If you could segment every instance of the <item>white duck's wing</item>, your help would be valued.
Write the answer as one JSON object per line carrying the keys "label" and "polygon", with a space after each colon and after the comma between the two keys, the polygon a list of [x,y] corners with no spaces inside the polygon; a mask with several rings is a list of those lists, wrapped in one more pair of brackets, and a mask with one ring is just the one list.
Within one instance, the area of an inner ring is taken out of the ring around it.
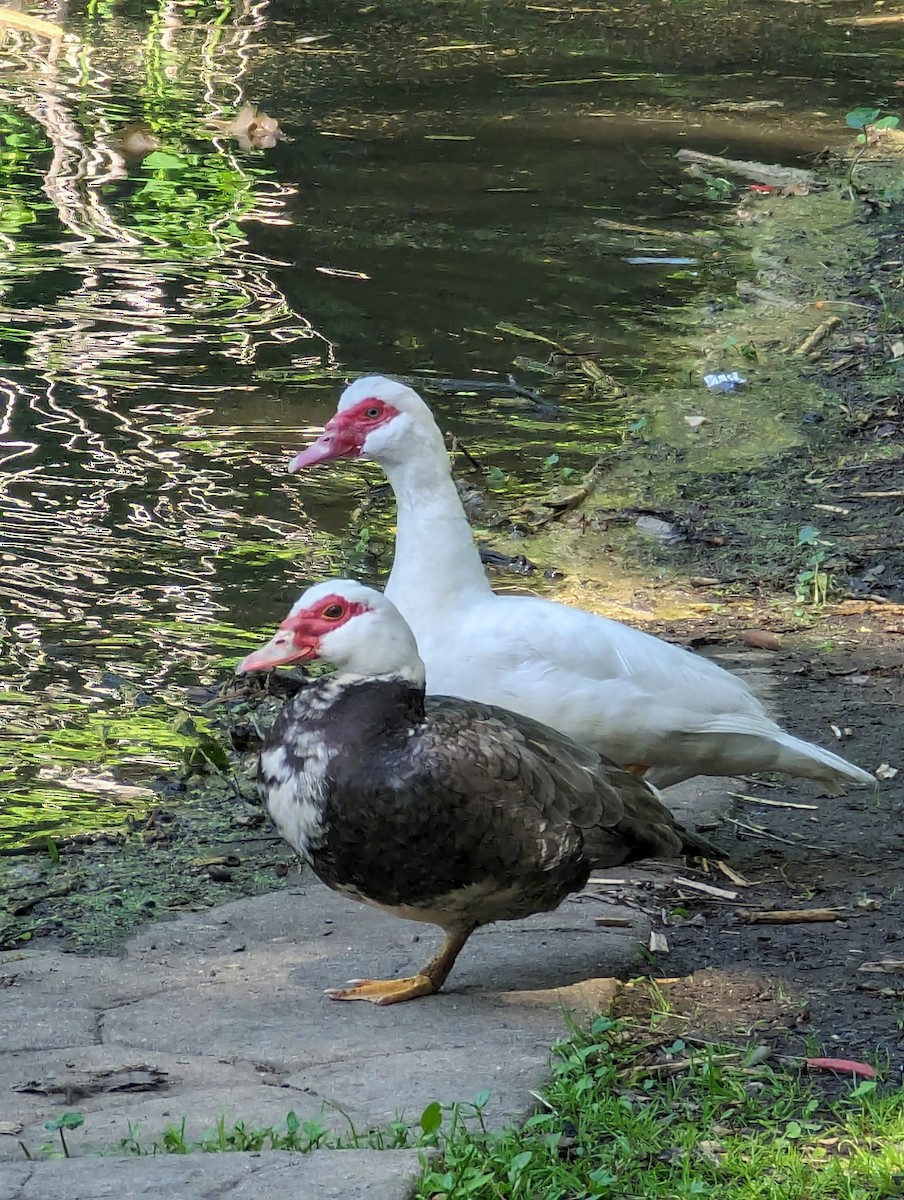
{"label": "white duck's wing", "polygon": [[833,753],[787,734],[775,723],[743,681],[708,660],[618,622],[535,597],[490,596],[486,600],[445,616],[418,639],[428,673],[428,689],[496,704],[538,719],[597,749],[619,763],[655,767],[650,780],[663,787],[698,774],[727,774],[777,770],[818,780],[834,791],[844,782],[873,783],[872,777]]}

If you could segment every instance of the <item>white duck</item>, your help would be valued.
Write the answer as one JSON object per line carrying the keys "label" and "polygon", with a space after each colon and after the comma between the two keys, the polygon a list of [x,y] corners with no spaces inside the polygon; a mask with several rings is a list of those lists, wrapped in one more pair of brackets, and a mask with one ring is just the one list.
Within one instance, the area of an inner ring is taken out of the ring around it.
{"label": "white duck", "polygon": [[592,747],[661,788],[699,774],[724,775],[775,770],[814,780],[836,793],[848,783],[875,785],[873,776],[834,753],[790,735],[773,721],[745,683],[712,662],[619,622],[541,598],[493,594],[456,489],[442,435],[428,407],[411,388],[382,376],[360,378],[346,389],[322,436],[290,462],[290,472],[345,456],[376,460],[386,472],[398,504],[396,553],[386,592],[412,629],[427,670],[427,690],[498,705],[537,719]]}

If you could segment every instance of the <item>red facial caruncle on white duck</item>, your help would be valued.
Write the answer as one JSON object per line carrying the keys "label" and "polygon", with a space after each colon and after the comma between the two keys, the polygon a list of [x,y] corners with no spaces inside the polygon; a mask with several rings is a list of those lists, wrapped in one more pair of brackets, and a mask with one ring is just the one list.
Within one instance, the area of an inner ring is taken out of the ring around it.
{"label": "red facial caruncle on white duck", "polygon": [[399,415],[399,410],[376,397],[367,397],[347,409],[338,411],[327,423],[321,436],[309,447],[294,458],[288,467],[289,473],[294,473],[306,467],[345,457],[357,457],[362,454],[366,440],[371,433]]}

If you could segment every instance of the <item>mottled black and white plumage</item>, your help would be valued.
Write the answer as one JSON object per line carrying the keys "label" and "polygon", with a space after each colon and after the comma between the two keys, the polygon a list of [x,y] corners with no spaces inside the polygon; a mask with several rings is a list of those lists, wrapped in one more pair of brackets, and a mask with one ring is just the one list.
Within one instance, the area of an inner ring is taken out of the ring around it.
{"label": "mottled black and white plumage", "polygon": [[404,917],[434,923],[462,942],[479,925],[554,909],[570,893],[583,887],[593,866],[613,866],[647,857],[711,851],[712,847],[684,831],[649,786],[561,734],[533,720],[490,705],[441,696],[425,697],[423,670],[411,633],[386,597],[349,581],[335,581],[310,590],[302,597],[270,646],[245,660],[241,670],[317,656],[337,663],[341,673],[311,682],[287,704],[274,725],[261,756],[260,779],[265,803],[280,833],[329,887]]}

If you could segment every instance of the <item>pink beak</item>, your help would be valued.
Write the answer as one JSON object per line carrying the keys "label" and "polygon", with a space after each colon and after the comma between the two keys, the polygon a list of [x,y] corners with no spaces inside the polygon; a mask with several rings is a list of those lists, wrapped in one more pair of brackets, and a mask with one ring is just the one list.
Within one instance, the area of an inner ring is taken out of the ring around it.
{"label": "pink beak", "polygon": [[306,467],[345,457],[356,457],[360,455],[362,446],[360,435],[352,422],[344,420],[341,414],[337,414],[326,425],[323,433],[315,442],[292,459],[288,466],[289,473],[295,473]]}
{"label": "pink beak", "polygon": [[305,641],[296,633],[280,628],[271,640],[264,646],[245,657],[236,669],[236,675],[257,671],[265,671],[287,663],[309,661],[317,657],[318,651],[316,641]]}

